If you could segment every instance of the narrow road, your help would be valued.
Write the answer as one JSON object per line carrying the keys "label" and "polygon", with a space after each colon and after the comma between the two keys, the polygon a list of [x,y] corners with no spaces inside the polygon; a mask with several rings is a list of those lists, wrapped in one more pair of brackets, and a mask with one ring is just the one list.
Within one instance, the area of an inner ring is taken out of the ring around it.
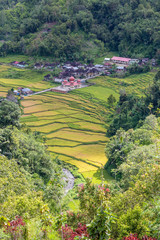
{"label": "narrow road", "polygon": [[30,94],[29,94],[26,96],[24,97],[26,97],[39,94],[46,92],[51,91],[52,88],[48,89],[46,89],[41,91]]}

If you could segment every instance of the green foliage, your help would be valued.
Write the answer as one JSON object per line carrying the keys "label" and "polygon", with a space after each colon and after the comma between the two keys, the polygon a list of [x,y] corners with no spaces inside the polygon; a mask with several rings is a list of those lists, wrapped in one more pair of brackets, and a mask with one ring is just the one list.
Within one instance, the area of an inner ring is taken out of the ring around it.
{"label": "green foliage", "polygon": [[29,191],[28,193],[20,196],[9,196],[6,200],[1,206],[1,209],[0,213],[10,219],[14,218],[16,216],[21,216],[26,219],[29,219],[37,217],[40,215],[40,207],[44,204],[41,193],[31,192]]}
{"label": "green foliage", "polygon": [[154,199],[156,200],[150,203],[152,204],[146,204],[145,207],[144,212],[145,216],[149,218],[150,220],[150,221],[149,225],[150,231],[152,235],[153,236],[157,238],[158,235],[159,237],[160,231],[160,203],[159,199]]}
{"label": "green foliage", "polygon": [[19,107],[16,103],[6,100],[4,100],[0,102],[0,127],[5,127],[9,125],[15,126],[19,126],[19,119],[21,115],[21,112]]}
{"label": "green foliage", "polygon": [[93,182],[89,179],[86,179],[86,184],[84,185],[82,184],[79,189],[79,190],[80,210],[85,213],[85,216],[86,220],[88,223],[96,216],[99,206],[103,204],[104,208],[106,205],[107,200],[108,202],[109,196],[109,191],[110,191],[103,183],[101,187],[99,184],[99,188],[94,184],[91,183]]}
{"label": "green foliage", "polygon": [[128,153],[133,149],[134,149],[134,143],[131,139],[133,130],[128,130],[130,131],[126,132],[123,130],[118,130],[115,136],[112,137],[106,147],[106,153],[108,160],[105,167],[107,170],[108,168],[110,172],[112,168],[113,169],[116,168],[125,161]]}
{"label": "green foliage", "polygon": [[[20,195],[28,192],[32,187],[30,180],[31,180],[29,176],[30,175],[26,176],[20,171],[17,164],[15,160],[8,160],[6,157],[0,156],[0,180],[1,178],[0,185],[0,190],[1,188],[0,195],[0,202],[4,202],[6,198],[7,198],[9,194],[14,195]],[[27,178],[28,176],[28,180]]]}
{"label": "green foliage", "polygon": [[143,120],[144,120],[148,113],[149,112],[145,102],[145,99],[141,98],[138,97],[130,94],[126,94],[126,92],[125,91],[121,91],[119,101],[116,108],[115,114],[108,130],[107,133],[110,136],[114,135],[118,129],[122,128],[126,130],[133,128],[134,128]]}
{"label": "green foliage", "polygon": [[117,173],[121,173],[122,178],[120,183],[121,185],[124,189],[128,189],[130,185],[133,185],[137,178],[137,174],[140,173],[138,172],[145,173],[145,169],[146,165],[152,165],[150,164],[154,163],[154,159],[156,155],[156,146],[152,145],[148,146],[143,146],[137,147],[128,154],[126,161],[119,166],[117,170]]}
{"label": "green foliage", "polygon": [[127,68],[127,72],[129,72],[129,74],[138,74],[142,73],[149,72],[151,68],[150,67],[149,65],[141,66],[140,66],[137,64],[133,64],[131,65]]}
{"label": "green foliage", "polygon": [[52,164],[50,156],[47,154],[45,146],[41,143],[36,141],[33,134],[28,135],[28,134],[22,132],[15,128],[13,131],[10,127],[4,129],[0,129],[0,148],[2,153],[10,158],[15,158],[20,166],[23,166],[25,170],[32,174],[36,173],[46,181],[48,181],[50,178],[52,174]]}
{"label": "green foliage", "polygon": [[117,175],[122,177],[124,181],[123,186],[129,186],[130,181],[133,181],[134,178],[141,169],[143,169],[146,164],[149,164],[154,162],[153,160],[157,153],[156,146],[154,143],[153,135],[154,135],[158,128],[157,118],[153,115],[151,115],[146,118],[142,127],[135,130],[130,129],[126,132],[123,130],[118,130],[115,136],[111,137],[106,147],[106,154],[108,161],[104,167],[110,172],[114,172],[115,177]]}
{"label": "green foliage", "polygon": [[50,208],[50,209],[54,210],[59,211],[61,207],[61,200],[64,195],[64,191],[63,186],[64,188],[64,182],[62,180],[62,172],[60,168],[54,166],[54,171],[55,171],[53,175],[49,182],[48,182],[44,191],[44,197],[45,201],[49,204]]}
{"label": "green foliage", "polygon": [[8,219],[3,216],[0,216],[0,228],[9,221],[8,220]]}
{"label": "green foliage", "polygon": [[152,104],[151,107],[152,105],[151,110],[153,107],[154,113],[160,106],[160,100],[159,102],[160,96],[160,71],[158,71],[157,74],[156,74],[152,84],[147,90],[146,93],[146,104],[148,104],[150,106],[149,104]]}
{"label": "green foliage", "polygon": [[10,219],[14,218],[16,215],[21,216],[25,218],[31,218],[37,216],[39,213],[39,208],[43,203],[42,197],[42,193],[35,192],[33,183],[29,174],[28,174],[23,170],[22,172],[19,168],[15,160],[9,160],[5,157],[0,156],[0,161],[0,201],[1,205],[0,214],[2,216],[4,216]]}
{"label": "green foliage", "polygon": [[158,188],[159,188],[160,184],[159,179],[160,169],[158,163],[154,163],[149,165],[147,164],[141,169],[135,178],[134,184],[133,182],[128,189],[123,191],[122,193],[118,192],[112,197],[111,201],[111,205],[113,213],[117,215],[117,222],[112,230],[112,234],[113,238],[118,239],[122,239],[122,236],[126,236],[133,232],[138,233],[140,237],[149,233],[157,238],[159,233],[158,228],[158,222],[155,220],[158,218],[157,211],[152,205],[157,204],[157,200],[159,197],[160,192]]}
{"label": "green foliage", "polygon": [[53,219],[51,215],[50,216],[50,212],[49,209],[47,205],[45,205],[41,207],[41,224],[42,226],[43,238],[46,239],[48,234],[47,229],[48,226],[52,225],[53,221]]}
{"label": "green foliage", "polygon": [[116,102],[116,98],[111,94],[107,99],[108,104],[111,106],[114,106],[112,105]]}
{"label": "green foliage", "polygon": [[115,218],[112,214],[109,208],[108,209],[103,207],[104,206],[100,206],[97,211],[97,213],[92,221],[88,226],[88,232],[90,237],[92,237],[92,239],[99,240],[110,239],[112,223],[113,225],[115,222]]}
{"label": "green foliage", "polygon": [[116,239],[121,239],[124,237],[122,236],[126,236],[130,233],[137,233],[140,238],[143,236],[149,231],[148,224],[146,221],[144,216],[143,215],[143,210],[137,205],[132,209],[128,209],[127,213],[121,215],[117,222],[118,228],[117,230],[118,234],[118,238]]}

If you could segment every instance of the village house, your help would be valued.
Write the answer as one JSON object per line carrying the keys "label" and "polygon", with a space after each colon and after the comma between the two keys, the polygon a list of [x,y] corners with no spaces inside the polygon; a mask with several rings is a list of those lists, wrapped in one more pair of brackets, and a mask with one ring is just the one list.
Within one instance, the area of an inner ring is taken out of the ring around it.
{"label": "village house", "polygon": [[93,67],[99,70],[103,69],[104,67],[104,65],[98,64],[97,64]]}
{"label": "village house", "polygon": [[111,59],[109,58],[105,58],[104,61],[104,63],[106,63],[110,62]]}
{"label": "village house", "polygon": [[27,62],[21,61],[23,62],[19,62],[19,64],[17,64],[18,67],[23,68],[29,66],[25,63]]}
{"label": "village house", "polygon": [[81,80],[79,79],[80,80],[75,80],[75,79],[72,75],[69,79],[69,81],[65,80],[62,82],[62,86],[65,88],[68,87],[66,88],[73,89],[80,88],[81,86]]}
{"label": "village house", "polygon": [[51,80],[51,76],[52,75],[48,74],[44,76],[44,81],[48,81]]}
{"label": "village house", "polygon": [[131,59],[129,63],[130,65],[133,64],[139,64],[139,59]]}
{"label": "village house", "polygon": [[128,58],[118,57],[115,56],[111,58],[111,62],[115,63],[116,64],[120,64],[129,65],[129,64],[131,60],[131,58]]}
{"label": "village house", "polygon": [[34,93],[33,92],[31,89],[27,88],[18,87],[18,90],[15,90],[13,91],[15,95],[19,96],[24,95],[24,96],[30,94]]}
{"label": "village house", "polygon": [[55,68],[55,64],[53,63],[46,63],[44,66],[45,69],[52,70]]}
{"label": "village house", "polygon": [[105,70],[106,69],[112,69],[112,65],[114,65],[108,62],[106,63],[104,63]]}
{"label": "village house", "polygon": [[156,60],[155,59],[151,59],[151,62],[152,66],[156,66]]}
{"label": "village house", "polygon": [[142,58],[141,62],[143,66],[144,65],[147,64],[149,62],[149,58]]}
{"label": "village house", "polygon": [[76,80],[72,75],[68,80],[66,79],[62,81],[60,86],[56,87],[51,89],[51,91],[62,93],[68,93],[68,92],[78,88],[86,87],[89,86],[84,83],[83,85],[80,79]]}
{"label": "village house", "polygon": [[105,70],[104,75],[109,76],[112,74],[108,71],[106,71]]}
{"label": "village house", "polygon": [[54,81],[56,83],[60,83],[64,80],[60,78],[59,78],[55,78]]}
{"label": "village house", "polygon": [[19,62],[17,61],[12,62],[10,63],[14,66],[18,66],[16,65],[19,64]]}
{"label": "village house", "polygon": [[121,72],[125,72],[126,71],[126,67],[124,66],[117,66],[116,68],[116,72],[121,73]]}
{"label": "village house", "polygon": [[43,64],[41,63],[36,63],[34,66],[35,69],[40,70],[43,68]]}
{"label": "village house", "polygon": [[94,68],[90,69],[86,72],[86,77],[92,77],[98,75],[100,72],[98,69]]}
{"label": "village house", "polygon": [[33,91],[28,88],[24,88],[23,87],[22,92],[23,95],[27,95],[33,93]]}
{"label": "village house", "polygon": [[20,92],[18,90],[14,90],[13,93],[18,96],[20,95]]}
{"label": "village house", "polygon": [[25,63],[27,62],[21,61],[22,62],[16,61],[15,61],[11,63],[12,65],[18,67],[23,68],[29,66]]}

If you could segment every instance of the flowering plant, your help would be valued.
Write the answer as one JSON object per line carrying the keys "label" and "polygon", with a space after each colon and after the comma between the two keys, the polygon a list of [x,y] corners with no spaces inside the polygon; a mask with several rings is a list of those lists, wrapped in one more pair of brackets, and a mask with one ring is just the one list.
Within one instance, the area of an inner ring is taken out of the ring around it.
{"label": "flowering plant", "polygon": [[[121,240],[139,240],[138,235],[136,234],[130,234],[130,236],[126,237],[125,237]],[[156,238],[149,237],[145,235],[145,236],[142,237],[142,240],[156,240]]]}
{"label": "flowering plant", "polygon": [[25,224],[25,223],[21,217],[16,216],[14,220],[10,221],[9,221],[4,225],[4,229],[6,229],[3,231],[11,236],[11,239],[16,240],[22,238],[22,235],[23,237],[26,233],[26,229],[24,228]]}
{"label": "flowering plant", "polygon": [[67,240],[74,240],[76,236],[78,236],[80,240],[81,239],[84,237],[89,237],[89,234],[87,233],[87,229],[86,225],[81,225],[83,224],[79,223],[77,228],[74,231],[70,226],[69,227],[66,223],[65,226],[62,226],[61,234],[62,234],[64,239]]}

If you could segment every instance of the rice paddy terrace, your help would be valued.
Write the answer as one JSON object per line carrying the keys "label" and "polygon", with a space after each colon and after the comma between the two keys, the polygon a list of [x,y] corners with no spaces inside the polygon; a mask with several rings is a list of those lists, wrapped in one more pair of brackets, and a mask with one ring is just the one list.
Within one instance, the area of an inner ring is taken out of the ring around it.
{"label": "rice paddy terrace", "polygon": [[[90,81],[96,83],[96,85],[87,88],[75,90],[67,94],[63,94],[51,92],[42,93],[41,95],[35,95],[27,97],[21,102],[24,108],[24,114],[22,117],[21,121],[31,128],[34,131],[38,131],[44,134],[46,138],[46,144],[53,157],[57,156],[61,160],[74,165],[78,167],[80,173],[81,173],[86,177],[96,177],[96,174],[99,167],[105,164],[107,160],[105,154],[105,146],[107,141],[106,132],[107,125],[106,123],[106,119],[110,112],[110,110],[107,106],[107,97],[111,94],[118,98],[119,89],[125,86],[126,90],[142,94],[143,90],[152,80],[155,73],[146,73],[148,74],[134,75],[126,79],[114,79],[110,77],[100,77]],[[6,65],[0,65],[0,95],[5,96],[8,89],[20,87],[28,87],[34,90],[38,91],[52,87],[54,84],[42,81],[43,77],[46,73],[40,73],[36,71],[27,69],[23,70],[14,68]]]}

